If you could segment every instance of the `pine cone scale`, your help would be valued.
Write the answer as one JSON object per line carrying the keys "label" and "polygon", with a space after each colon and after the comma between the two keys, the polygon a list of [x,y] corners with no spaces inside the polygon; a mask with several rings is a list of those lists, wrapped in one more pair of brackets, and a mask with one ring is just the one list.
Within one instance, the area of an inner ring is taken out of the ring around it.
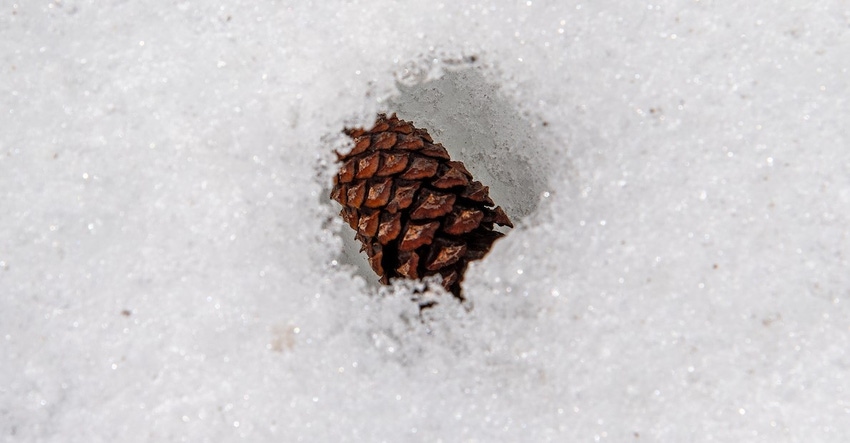
{"label": "pine cone scale", "polygon": [[372,237],[376,234],[379,224],[378,224],[380,213],[375,211],[374,213],[362,215],[359,219],[357,231],[360,234],[366,237]]}
{"label": "pine cone scale", "polygon": [[378,176],[385,176],[394,175],[404,171],[407,165],[409,158],[407,155],[399,154],[382,154],[383,167],[378,172]]}
{"label": "pine cone scale", "polygon": [[435,221],[423,224],[408,224],[404,237],[398,247],[400,251],[413,251],[424,245],[430,244],[440,224],[438,221]]}
{"label": "pine cone scale", "polygon": [[381,217],[384,219],[379,226],[378,239],[379,243],[386,244],[395,239],[401,234],[401,215],[397,213],[396,214],[386,213]]}
{"label": "pine cone scale", "polygon": [[419,255],[414,252],[401,252],[399,256],[402,263],[396,269],[400,276],[412,279],[418,279],[419,275],[417,271],[419,259]]}
{"label": "pine cone scale", "polygon": [[347,189],[347,205],[351,207],[359,209],[363,202],[365,197],[366,182],[360,182]]}
{"label": "pine cone scale", "polygon": [[440,248],[431,250],[436,252],[426,267],[427,270],[434,271],[444,268],[455,263],[463,257],[466,251],[466,245],[462,244],[456,245],[450,245],[440,245]]}
{"label": "pine cone scale", "polygon": [[434,219],[443,216],[451,211],[455,202],[456,196],[452,194],[442,194],[426,189],[421,195],[419,203],[410,215],[411,220]]}
{"label": "pine cone scale", "polygon": [[398,149],[409,151],[416,151],[424,147],[424,142],[422,138],[414,136],[405,136],[402,140],[397,146]]}
{"label": "pine cone scale", "polygon": [[460,235],[470,232],[479,226],[484,216],[484,212],[473,209],[458,208],[448,217],[446,225],[444,229],[445,232],[452,235]]}
{"label": "pine cone scale", "polygon": [[370,208],[379,208],[385,206],[389,201],[392,191],[392,181],[388,178],[380,182],[373,183],[369,190],[368,195],[363,205]]}
{"label": "pine cone scale", "polygon": [[413,160],[412,165],[408,168],[406,172],[400,176],[400,178],[410,180],[419,180],[432,177],[437,173],[439,163],[435,160],[428,158],[416,156]]}

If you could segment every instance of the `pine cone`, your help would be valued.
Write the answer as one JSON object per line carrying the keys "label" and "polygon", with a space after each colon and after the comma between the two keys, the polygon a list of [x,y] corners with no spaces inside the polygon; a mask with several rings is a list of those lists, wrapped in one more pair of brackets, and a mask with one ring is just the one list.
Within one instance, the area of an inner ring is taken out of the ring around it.
{"label": "pine cone", "polygon": [[461,298],[460,282],[469,261],[482,258],[489,250],[493,242],[504,234],[493,230],[494,225],[513,227],[504,211],[490,199],[487,187],[476,181],[461,162],[451,161],[449,154],[441,144],[435,144],[425,129],[415,128],[411,123],[381,114],[372,130],[346,129],[345,133],[354,139],[355,147],[345,155],[337,154],[341,164],[330,197],[344,206],[340,214],[351,227],[367,253],[371,267],[381,278],[382,284],[388,284],[390,279],[400,277],[416,279],[439,274],[446,289]]}

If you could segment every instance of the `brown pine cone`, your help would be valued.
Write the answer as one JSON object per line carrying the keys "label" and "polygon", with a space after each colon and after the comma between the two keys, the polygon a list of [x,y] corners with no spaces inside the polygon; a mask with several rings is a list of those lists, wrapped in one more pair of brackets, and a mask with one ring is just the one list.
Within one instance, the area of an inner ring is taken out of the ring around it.
{"label": "brown pine cone", "polygon": [[342,165],[336,176],[330,197],[342,205],[341,217],[356,231],[356,237],[368,255],[370,265],[384,284],[397,277],[416,279],[439,274],[444,287],[461,299],[460,283],[469,261],[482,258],[489,250],[493,242],[504,234],[493,230],[494,224],[513,227],[504,211],[490,199],[487,187],[476,181],[461,162],[451,161],[449,154],[441,144],[433,142],[426,130],[415,128],[411,123],[381,114],[372,129],[346,129],[345,133],[354,139],[354,148],[345,155],[337,154]]}

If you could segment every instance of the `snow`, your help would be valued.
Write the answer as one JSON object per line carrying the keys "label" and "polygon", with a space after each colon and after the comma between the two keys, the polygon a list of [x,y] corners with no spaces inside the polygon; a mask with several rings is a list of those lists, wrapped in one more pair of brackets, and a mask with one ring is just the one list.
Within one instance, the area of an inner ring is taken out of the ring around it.
{"label": "snow", "polygon": [[[850,14],[839,0],[790,3],[570,1],[430,2],[349,1],[297,2],[227,0],[213,4],[158,0],[145,2],[59,0],[0,4],[0,355],[0,434],[5,441],[847,441],[850,437],[850,288],[850,142],[846,126],[850,88]],[[466,273],[464,305],[412,283],[377,289],[328,197],[334,150],[346,148],[342,127],[368,124],[378,112],[395,112],[432,132],[486,184],[518,225]],[[441,303],[421,315],[411,296],[436,298]]]}

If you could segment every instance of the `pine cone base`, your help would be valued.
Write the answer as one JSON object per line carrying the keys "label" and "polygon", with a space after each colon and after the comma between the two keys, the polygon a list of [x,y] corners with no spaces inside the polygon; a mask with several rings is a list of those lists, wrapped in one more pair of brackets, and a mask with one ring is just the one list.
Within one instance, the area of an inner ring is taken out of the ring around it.
{"label": "pine cone base", "polygon": [[493,229],[495,225],[513,227],[505,212],[490,199],[488,187],[477,181],[461,162],[451,160],[449,153],[441,144],[434,142],[426,130],[414,127],[412,123],[381,114],[372,129],[346,129],[345,133],[354,140],[354,147],[346,154],[337,154],[341,166],[335,177],[330,197],[342,205],[341,216],[356,233],[355,238],[362,243],[361,251],[366,251],[370,265],[384,285],[394,278],[417,279],[440,274],[443,287],[462,299],[460,283],[469,262],[483,257],[502,233]]}

